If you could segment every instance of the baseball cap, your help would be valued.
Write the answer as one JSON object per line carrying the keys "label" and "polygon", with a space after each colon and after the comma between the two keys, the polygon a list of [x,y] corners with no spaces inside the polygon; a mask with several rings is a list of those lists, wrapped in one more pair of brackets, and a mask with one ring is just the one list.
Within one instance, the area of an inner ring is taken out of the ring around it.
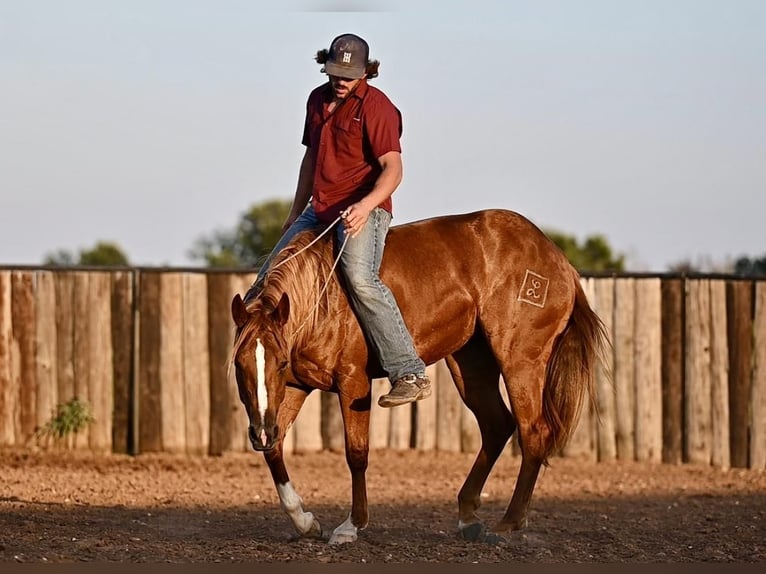
{"label": "baseball cap", "polygon": [[336,37],[332,42],[329,50],[328,59],[324,65],[324,70],[326,74],[340,77],[357,79],[362,77],[365,73],[368,62],[369,51],[369,47],[366,41],[360,37],[353,34],[343,34]]}

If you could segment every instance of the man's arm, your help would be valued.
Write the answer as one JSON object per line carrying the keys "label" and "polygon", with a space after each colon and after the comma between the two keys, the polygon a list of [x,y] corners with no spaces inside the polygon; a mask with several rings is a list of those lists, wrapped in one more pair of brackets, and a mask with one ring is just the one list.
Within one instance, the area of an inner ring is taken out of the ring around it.
{"label": "man's arm", "polygon": [[306,207],[311,197],[313,186],[314,163],[310,152],[310,148],[307,147],[301,162],[296,190],[290,212],[282,227],[282,233],[284,233],[300,215]]}
{"label": "man's arm", "polygon": [[358,202],[349,206],[345,212],[344,225],[354,238],[361,230],[367,221],[370,212],[392,195],[401,182],[403,171],[401,155],[398,151],[390,151],[378,158],[382,171],[378,177],[373,188],[368,195]]}

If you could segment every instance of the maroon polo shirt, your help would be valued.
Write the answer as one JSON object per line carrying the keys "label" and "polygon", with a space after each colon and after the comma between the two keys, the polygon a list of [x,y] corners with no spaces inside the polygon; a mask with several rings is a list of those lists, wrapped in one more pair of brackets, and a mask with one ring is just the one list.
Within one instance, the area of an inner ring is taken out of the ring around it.
{"label": "maroon polo shirt", "polygon": [[[331,115],[326,110],[333,97],[329,82],[314,89],[309,96],[302,143],[309,148],[315,166],[312,195],[312,205],[318,218],[325,222],[332,222],[348,206],[359,201],[371,191],[382,170],[377,158],[391,151],[401,152],[400,139],[402,128],[401,114],[384,93],[363,79]],[[392,202],[390,197],[379,206],[392,213]]]}

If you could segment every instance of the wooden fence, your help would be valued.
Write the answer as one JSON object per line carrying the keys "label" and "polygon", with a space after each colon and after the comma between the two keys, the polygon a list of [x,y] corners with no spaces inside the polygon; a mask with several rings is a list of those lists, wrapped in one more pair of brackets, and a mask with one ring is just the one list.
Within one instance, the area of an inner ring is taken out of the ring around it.
{"label": "wooden fence", "polygon": [[[245,415],[233,381],[227,378],[227,363],[234,335],[229,311],[232,295],[246,291],[252,274],[194,270],[125,269],[107,270],[0,269],[0,446],[28,447],[41,441],[36,432],[50,420],[56,406],[76,397],[90,404],[95,421],[75,436],[69,447],[121,453],[165,452],[207,454],[248,450]],[[597,404],[585,410],[577,431],[562,455],[600,460],[631,460],[766,469],[766,281],[713,277],[622,276],[583,278],[582,283],[594,308],[606,324],[613,343],[606,366],[597,373]],[[428,367],[436,388],[432,399],[393,409],[373,408],[371,423],[371,448],[476,451],[480,440],[474,418],[460,400],[443,361]],[[343,448],[342,426],[335,396],[317,391],[310,396],[286,439],[287,452]],[[373,400],[389,389],[387,380],[373,381]]]}

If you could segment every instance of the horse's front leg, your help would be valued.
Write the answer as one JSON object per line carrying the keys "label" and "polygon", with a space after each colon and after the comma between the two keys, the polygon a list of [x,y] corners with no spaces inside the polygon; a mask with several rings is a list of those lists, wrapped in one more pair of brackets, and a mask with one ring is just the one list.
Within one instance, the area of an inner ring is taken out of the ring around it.
{"label": "horse's front leg", "polygon": [[288,516],[299,535],[312,538],[321,538],[322,532],[320,524],[311,512],[303,511],[303,501],[291,482],[284,463],[283,452],[283,444],[286,433],[294,421],[308,394],[305,390],[292,387],[287,387],[285,398],[280,407],[277,419],[277,423],[279,427],[279,440],[273,449],[264,452],[264,456],[271,473],[280,501],[280,506]]}
{"label": "horse's front leg", "polygon": [[369,428],[371,396],[369,381],[365,381],[359,394],[341,390],[339,398],[344,424],[345,447],[346,457],[352,480],[352,507],[348,518],[334,530],[329,540],[329,544],[339,544],[357,541],[357,532],[367,526],[369,520],[366,483],[366,470],[368,465],[369,445]]}

